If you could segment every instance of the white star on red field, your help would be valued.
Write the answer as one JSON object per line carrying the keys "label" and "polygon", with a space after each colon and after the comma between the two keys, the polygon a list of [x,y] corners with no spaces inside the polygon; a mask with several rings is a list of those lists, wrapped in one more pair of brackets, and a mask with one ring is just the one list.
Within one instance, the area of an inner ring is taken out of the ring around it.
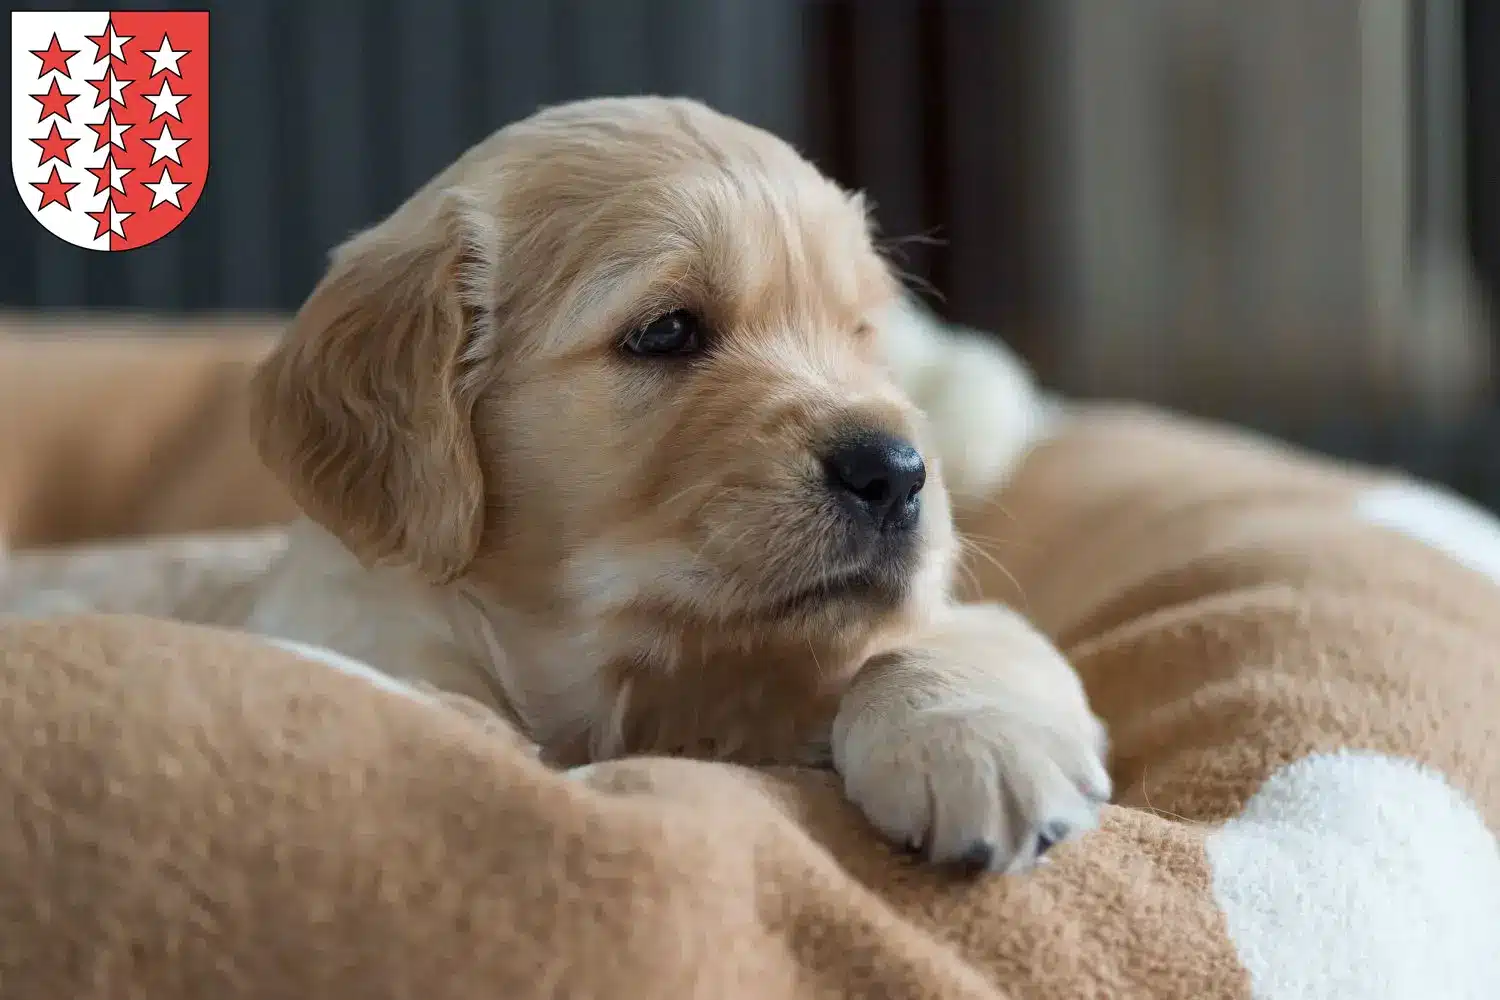
{"label": "white star on red field", "polygon": [[183,208],[178,196],[181,191],[190,185],[184,182],[174,182],[168,172],[168,168],[164,163],[159,181],[153,182],[146,182],[143,186],[152,192],[153,196],[150,208],[154,209],[161,204],[169,204],[179,209]]}
{"label": "white star on red field", "polygon": [[178,139],[172,136],[169,126],[170,122],[164,122],[161,132],[156,139],[146,138],[142,140],[152,147],[153,154],[149,165],[153,165],[161,159],[170,159],[181,167],[182,163],[178,149],[189,140],[185,138]]}
{"label": "white star on red field", "polygon": [[167,116],[182,122],[179,106],[189,95],[177,95],[171,91],[168,81],[163,80],[160,91],[155,94],[145,94],[146,99],[153,104],[153,112],[149,119],[153,121],[160,117]]}
{"label": "white star on red field", "polygon": [[160,47],[155,50],[143,50],[143,54],[153,59],[153,67],[149,76],[153,77],[161,73],[166,72],[176,76],[181,80],[181,72],[178,64],[183,56],[188,54],[188,50],[176,50],[172,49],[169,37],[164,33]]}

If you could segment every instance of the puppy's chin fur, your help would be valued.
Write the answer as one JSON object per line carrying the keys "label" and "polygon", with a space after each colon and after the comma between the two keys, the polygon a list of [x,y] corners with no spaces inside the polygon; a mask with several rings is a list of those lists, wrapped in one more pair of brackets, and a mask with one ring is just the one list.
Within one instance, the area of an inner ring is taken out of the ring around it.
{"label": "puppy's chin fur", "polygon": [[[262,453],[308,514],[248,626],[276,636],[330,647],[384,670],[475,698],[512,719],[558,762],[572,765],[629,752],[678,752],[747,761],[822,761],[840,695],[862,663],[937,618],[948,604],[955,549],[947,483],[963,498],[988,495],[1039,430],[1037,399],[1021,367],[992,344],[949,335],[904,299],[872,245],[863,208],[775,138],[686,101],[641,98],[582,102],[545,111],[480,143],[382,223],[346,244],[256,379],[254,420]],[[842,550],[836,525],[810,496],[822,448],[848,426],[876,428],[916,443],[928,462],[921,522],[899,555],[862,563]],[[676,308],[700,315],[712,341],[700,357],[654,360],[623,356],[620,335]]]}
{"label": "puppy's chin fur", "polygon": [[571,559],[563,588],[548,595],[549,610],[542,614],[523,612],[520,601],[496,598],[509,589],[498,580],[508,572],[503,560],[480,559],[458,588],[483,624],[494,629],[489,662],[500,678],[505,700],[558,762],[574,764],[628,753],[669,752],[751,762],[824,760],[827,728],[842,688],[870,650],[929,617],[947,601],[948,550],[935,546],[913,558],[911,568],[888,570],[886,578],[843,585],[818,583],[799,593],[762,597],[758,588],[729,578],[717,582],[693,576],[697,592],[670,584],[681,561],[643,555],[632,563],[618,554],[586,551]]}

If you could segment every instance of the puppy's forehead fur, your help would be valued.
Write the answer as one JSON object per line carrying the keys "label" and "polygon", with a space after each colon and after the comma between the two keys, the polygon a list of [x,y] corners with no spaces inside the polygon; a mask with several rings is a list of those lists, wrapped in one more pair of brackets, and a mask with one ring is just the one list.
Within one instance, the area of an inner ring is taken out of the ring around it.
{"label": "puppy's forehead fur", "polygon": [[600,337],[669,309],[691,307],[725,328],[767,325],[851,328],[889,299],[896,286],[871,244],[864,201],[835,186],[782,140],[689,100],[600,100],[551,108],[502,130],[478,145],[429,186],[430,190],[462,189],[495,219],[500,233],[494,291],[496,312],[527,331],[523,350],[545,355],[590,346]]}

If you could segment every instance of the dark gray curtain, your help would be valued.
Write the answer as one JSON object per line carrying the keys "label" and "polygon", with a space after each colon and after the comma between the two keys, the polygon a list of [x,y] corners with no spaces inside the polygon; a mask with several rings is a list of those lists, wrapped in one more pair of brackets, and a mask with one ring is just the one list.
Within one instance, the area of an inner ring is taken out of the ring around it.
{"label": "dark gray curtain", "polygon": [[874,203],[882,234],[893,245],[893,260],[945,316],[984,329],[999,330],[1036,365],[1049,367],[1047,344],[1038,332],[1046,325],[1046,283],[1037,264],[1047,236],[1034,211],[1045,181],[1036,159],[1034,90],[1040,54],[1034,18],[1039,0],[815,0],[805,6],[804,36],[808,47],[807,147],[822,167],[845,185],[865,191]]}
{"label": "dark gray curtain", "polygon": [[1483,285],[1492,301],[1500,305],[1500,128],[1495,127],[1500,123],[1500,4],[1492,0],[1467,0],[1463,5],[1464,35],[1465,166],[1469,238]]}

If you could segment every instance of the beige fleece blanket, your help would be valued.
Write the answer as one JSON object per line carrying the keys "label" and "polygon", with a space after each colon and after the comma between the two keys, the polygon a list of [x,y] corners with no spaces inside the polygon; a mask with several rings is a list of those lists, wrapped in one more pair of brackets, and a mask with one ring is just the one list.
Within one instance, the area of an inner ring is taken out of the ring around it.
{"label": "beige fleece blanket", "polygon": [[[825,997],[1478,999],[1500,994],[1500,525],[1443,493],[1313,461],[1237,435],[1136,411],[1096,411],[1076,419],[1030,456],[1002,498],[1009,526],[972,566],[1059,639],[1112,731],[1117,795],[1100,830],[1056,850],[1038,874],[970,881],[933,872],[887,849],[842,800],[833,775],[660,760],[619,761],[570,776],[548,772],[484,720],[331,665],[223,631],[126,615],[10,619],[0,635],[0,998],[391,998],[696,997],[755,1000]],[[234,540],[187,540],[86,558],[18,554],[0,580],[0,607],[18,608],[45,590],[87,604],[211,618],[233,605],[280,542],[276,531]]]}

